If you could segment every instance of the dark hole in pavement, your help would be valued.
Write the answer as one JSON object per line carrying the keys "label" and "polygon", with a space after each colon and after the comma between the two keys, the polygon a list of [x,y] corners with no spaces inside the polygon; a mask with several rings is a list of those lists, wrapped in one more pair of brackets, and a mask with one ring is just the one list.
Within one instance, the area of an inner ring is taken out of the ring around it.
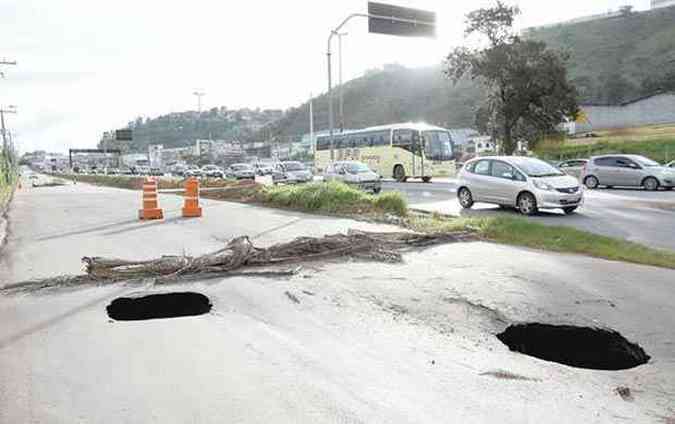
{"label": "dark hole in pavement", "polygon": [[647,363],[650,358],[640,346],[630,342],[616,331],[596,328],[561,325],[551,325],[536,323],[510,325],[505,331],[497,335],[498,339],[508,346],[511,351],[515,351],[541,359],[580,368],[603,370],[619,370],[632,368]]}
{"label": "dark hole in pavement", "polygon": [[178,293],[152,294],[140,297],[123,297],[115,299],[106,308],[109,317],[115,320],[125,321],[134,320],[144,320],[162,318],[168,318],[206,314],[210,311],[212,306],[208,297],[202,294],[191,292],[180,292]]}

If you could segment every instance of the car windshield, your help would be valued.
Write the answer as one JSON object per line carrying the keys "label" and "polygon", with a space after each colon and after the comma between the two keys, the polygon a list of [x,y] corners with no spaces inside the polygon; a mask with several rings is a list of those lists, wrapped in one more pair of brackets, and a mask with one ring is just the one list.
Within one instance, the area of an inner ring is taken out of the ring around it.
{"label": "car windshield", "polygon": [[634,160],[639,164],[644,167],[661,167],[662,165],[657,162],[652,160],[645,157],[633,157]]}
{"label": "car windshield", "polygon": [[522,172],[531,177],[542,177],[561,176],[565,174],[552,165],[542,160],[530,158],[517,158],[510,158],[511,162],[517,166]]}
{"label": "car windshield", "polygon": [[241,171],[250,170],[252,169],[251,166],[243,164],[235,164],[237,165],[232,165],[231,168],[236,171]]}
{"label": "car windshield", "polygon": [[305,170],[305,168],[301,163],[297,162],[285,162],[284,165],[285,170],[290,171],[300,171]]}
{"label": "car windshield", "polygon": [[368,166],[362,163],[358,162],[349,162],[344,164],[344,167],[347,172],[354,174],[371,172],[371,171]]}

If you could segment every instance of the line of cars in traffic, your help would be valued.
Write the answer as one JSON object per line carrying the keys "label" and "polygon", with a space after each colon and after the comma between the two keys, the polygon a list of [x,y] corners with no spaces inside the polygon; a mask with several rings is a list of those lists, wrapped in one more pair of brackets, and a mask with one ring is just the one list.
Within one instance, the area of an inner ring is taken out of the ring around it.
{"label": "line of cars in traffic", "polygon": [[[310,182],[314,180],[314,173],[301,162],[295,161],[284,161],[269,165],[264,164],[254,165],[242,163],[230,165],[226,170],[213,165],[207,165],[201,168],[187,168],[180,176],[195,177],[227,178],[244,179],[253,179],[257,176],[272,176],[272,183],[282,183],[293,184]],[[376,194],[381,191],[381,177],[362,162],[352,161],[338,161],[333,163],[324,170],[323,181],[339,181],[366,191]]]}
{"label": "line of cars in traffic", "polygon": [[302,162],[294,161],[284,161],[272,165],[263,163],[259,164],[237,163],[233,164],[226,168],[222,168],[216,165],[206,165],[200,168],[196,167],[175,168],[170,172],[174,175],[188,177],[228,178],[239,179],[255,179],[256,176],[272,176],[274,182],[310,182],[313,178],[313,174]]}
{"label": "line of cars in traffic", "polygon": [[480,157],[466,162],[459,173],[457,194],[460,205],[464,208],[471,208],[476,202],[496,204],[506,208],[513,207],[525,215],[533,215],[541,209],[562,209],[566,215],[575,212],[584,202],[584,189],[596,189],[602,186],[609,188],[618,187],[640,187],[650,191],[655,191],[660,189],[671,190],[675,187],[675,162],[662,165],[643,156],[618,154],[595,156],[588,159],[578,159],[562,162],[556,165],[532,157],[504,156]]}
{"label": "line of cars in traffic", "polygon": [[[254,164],[242,163],[235,163],[226,168],[211,164],[200,167],[192,166],[175,166],[170,168],[168,174],[183,177],[210,178],[255,179],[256,176],[271,176],[273,183],[297,184],[310,182],[314,180],[314,173],[304,163],[297,161],[281,161],[274,163],[258,163]],[[366,164],[356,161],[336,161],[326,168],[322,176],[324,181],[339,181],[351,186],[376,194],[381,191],[381,176],[369,168]],[[125,175],[144,175],[161,176],[165,174],[158,169],[146,167],[134,167],[122,171],[115,168],[87,170],[79,172],[90,174]]]}

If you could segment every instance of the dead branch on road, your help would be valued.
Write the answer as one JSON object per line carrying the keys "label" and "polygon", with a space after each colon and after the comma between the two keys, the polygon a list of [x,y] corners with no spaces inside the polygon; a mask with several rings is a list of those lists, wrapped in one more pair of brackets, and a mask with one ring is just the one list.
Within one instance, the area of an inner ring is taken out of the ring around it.
{"label": "dead branch on road", "polygon": [[197,257],[185,256],[164,256],[157,259],[139,261],[96,257],[82,257],[87,275],[56,277],[19,283],[3,287],[0,292],[26,292],[52,287],[73,287],[91,284],[106,284],[125,281],[145,281],[152,278],[157,285],[187,279],[191,280],[244,275],[289,275],[289,271],[267,271],[263,273],[249,272],[235,272],[247,268],[275,267],[306,262],[347,257],[393,263],[402,261],[401,252],[415,248],[421,248],[441,244],[475,240],[475,234],[466,231],[450,233],[428,234],[405,232],[380,233],[351,230],[346,234],[332,234],[320,238],[308,237],[299,237],[289,242],[276,244],[266,248],[255,247],[247,236],[238,237],[228,242],[223,249]]}

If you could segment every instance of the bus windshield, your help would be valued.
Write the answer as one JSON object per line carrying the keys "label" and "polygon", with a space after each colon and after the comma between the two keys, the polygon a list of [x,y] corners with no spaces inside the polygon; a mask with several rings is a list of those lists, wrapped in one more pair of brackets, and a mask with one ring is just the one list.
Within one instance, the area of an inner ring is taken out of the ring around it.
{"label": "bus windshield", "polygon": [[446,131],[437,130],[435,131],[428,131],[424,132],[425,142],[425,153],[428,159],[435,160],[451,160],[453,156],[453,152],[451,140],[449,133]]}

